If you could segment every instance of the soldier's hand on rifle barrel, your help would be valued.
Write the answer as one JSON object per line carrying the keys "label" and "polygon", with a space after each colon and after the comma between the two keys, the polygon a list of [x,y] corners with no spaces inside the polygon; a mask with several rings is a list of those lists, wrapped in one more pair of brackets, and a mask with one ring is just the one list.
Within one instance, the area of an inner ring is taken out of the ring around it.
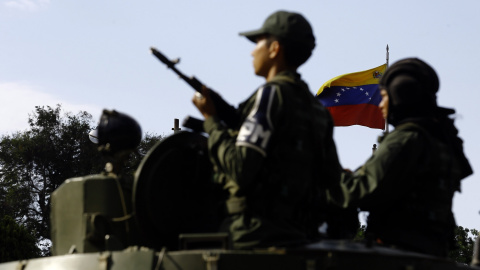
{"label": "soldier's hand on rifle barrel", "polygon": [[214,104],[210,96],[210,90],[206,86],[202,86],[202,93],[196,92],[193,97],[192,100],[193,103],[204,117],[206,119],[207,119],[212,116],[216,116],[216,109]]}

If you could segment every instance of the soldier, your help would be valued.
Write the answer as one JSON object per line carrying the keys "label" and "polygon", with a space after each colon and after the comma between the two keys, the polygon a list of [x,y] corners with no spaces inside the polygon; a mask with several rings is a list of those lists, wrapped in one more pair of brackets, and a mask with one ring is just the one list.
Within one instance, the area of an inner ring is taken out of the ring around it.
{"label": "soldier", "polygon": [[460,181],[473,172],[463,152],[462,140],[457,136],[458,132],[449,116],[454,110],[437,107],[436,96],[439,86],[439,81],[436,73],[427,63],[415,58],[408,58],[397,62],[387,69],[380,82],[382,100],[379,106],[385,118],[395,127],[394,131],[380,138],[380,146],[370,159],[354,173],[344,173],[340,190],[330,190],[331,199],[346,207],[358,207],[369,212],[367,223],[367,238],[384,245],[439,256],[446,257],[454,236],[455,220],[451,209],[454,192],[460,190]]}
{"label": "soldier", "polygon": [[209,134],[208,143],[210,157],[216,171],[216,178],[229,192],[229,198],[226,203],[229,215],[222,228],[230,233],[235,249],[262,248],[273,246],[288,246],[306,243],[313,240],[318,236],[319,214],[319,189],[329,181],[339,181],[341,168],[339,164],[335,145],[332,138],[333,122],[328,112],[314,97],[296,70],[309,58],[315,45],[315,39],[310,24],[301,14],[284,11],[278,11],[269,16],[259,30],[240,33],[256,44],[252,54],[255,74],[266,79],[266,83],[258,88],[246,101],[240,104],[238,110],[241,120],[240,128],[229,129],[222,125],[209,95],[209,90],[204,87],[203,96],[195,96],[192,101],[205,118],[204,129]]}

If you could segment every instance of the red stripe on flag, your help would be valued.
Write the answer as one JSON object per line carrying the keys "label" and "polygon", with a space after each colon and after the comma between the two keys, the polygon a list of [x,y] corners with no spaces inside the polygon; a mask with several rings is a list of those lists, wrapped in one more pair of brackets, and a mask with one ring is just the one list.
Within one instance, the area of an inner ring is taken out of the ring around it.
{"label": "red stripe on flag", "polygon": [[370,104],[358,104],[356,105],[347,105],[328,107],[327,108],[330,112],[334,121],[334,126],[342,126],[359,125],[366,126],[372,128],[385,129],[385,121],[383,118],[381,111],[378,106]]}

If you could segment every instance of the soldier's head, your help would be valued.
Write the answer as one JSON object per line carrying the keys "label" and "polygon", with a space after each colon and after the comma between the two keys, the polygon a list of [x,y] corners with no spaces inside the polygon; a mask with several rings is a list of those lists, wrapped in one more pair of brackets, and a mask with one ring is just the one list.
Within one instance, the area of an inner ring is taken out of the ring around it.
{"label": "soldier's head", "polygon": [[[310,24],[301,14],[287,11],[277,11],[268,17],[260,29],[246,32],[242,32],[239,34],[246,37],[251,41],[256,43],[265,42],[267,47],[274,46],[276,42],[283,48],[283,52],[286,64],[290,67],[297,68],[308,60],[315,46],[315,38]],[[260,46],[264,44],[256,44]]]}
{"label": "soldier's head", "polygon": [[125,151],[133,151],[140,143],[142,134],[141,132],[141,128],[137,121],[131,117],[127,115],[114,110],[103,110],[98,127],[97,126],[99,150],[108,155],[114,155],[117,153]]}
{"label": "soldier's head", "polygon": [[384,114],[387,118],[388,122],[394,126],[403,120],[411,118],[425,117],[434,116],[437,108],[436,95],[439,88],[439,80],[437,75],[433,68],[423,61],[417,58],[408,58],[399,61],[390,66],[380,80],[380,88],[382,92],[383,99],[380,106],[381,108],[387,106],[388,114]]}

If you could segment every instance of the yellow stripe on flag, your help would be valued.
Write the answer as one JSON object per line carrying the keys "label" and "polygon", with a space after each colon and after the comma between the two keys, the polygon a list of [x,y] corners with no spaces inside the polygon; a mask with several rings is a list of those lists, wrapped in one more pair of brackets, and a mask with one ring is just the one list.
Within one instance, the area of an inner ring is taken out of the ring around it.
{"label": "yellow stripe on flag", "polygon": [[316,95],[318,95],[323,92],[324,88],[328,88],[334,86],[343,86],[350,87],[364,85],[375,84],[379,84],[379,79],[386,69],[388,65],[384,64],[383,65],[364,71],[357,72],[353,73],[344,74],[336,77],[326,82],[321,86]]}

